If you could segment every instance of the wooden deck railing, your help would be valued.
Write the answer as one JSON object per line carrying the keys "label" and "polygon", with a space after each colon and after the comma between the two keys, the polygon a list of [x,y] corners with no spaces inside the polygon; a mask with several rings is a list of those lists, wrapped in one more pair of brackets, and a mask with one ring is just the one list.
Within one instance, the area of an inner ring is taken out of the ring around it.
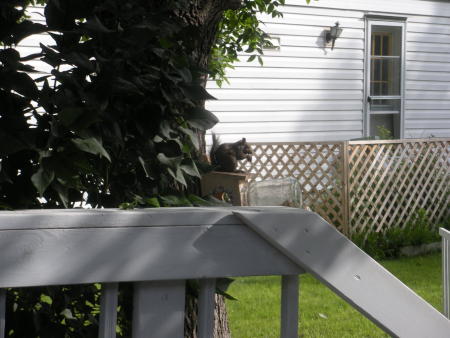
{"label": "wooden deck railing", "polygon": [[198,320],[198,338],[213,338],[215,280],[222,277],[272,275],[282,275],[281,318],[281,338],[298,337],[298,275],[305,272],[310,273],[390,335],[409,338],[448,337],[450,321],[363,252],[348,239],[315,213],[293,208],[269,207],[247,208],[166,208],[128,211],[118,210],[55,210],[0,212],[0,338],[5,337],[6,288],[94,283],[103,283],[101,299],[99,338],[112,338],[116,337],[116,326],[118,291],[117,282],[134,282],[132,330],[132,338],[180,338],[184,336],[185,284],[188,279],[200,280]]}
{"label": "wooden deck railing", "polygon": [[134,282],[133,314],[132,333],[133,338],[172,338],[183,337],[185,293],[185,281],[189,279],[200,279],[198,338],[213,338],[215,279],[219,277],[260,275],[282,275],[281,337],[293,337],[297,335],[298,325],[298,275],[305,271],[244,225],[228,209],[202,208],[166,208],[161,209],[128,211],[112,210],[60,210],[0,212],[0,337],[5,338],[6,288],[94,283],[102,282],[101,311],[99,326],[99,338],[111,338],[116,336],[118,282]]}
{"label": "wooden deck railing", "polygon": [[304,142],[300,143],[258,143],[252,144],[255,159],[251,162],[240,162],[240,169],[254,175],[249,182],[288,177],[296,178],[302,188],[304,206],[318,213],[348,236],[363,231],[382,231],[391,227],[404,226],[419,209],[425,209],[431,222],[438,223],[445,217],[450,217],[450,138],[432,138],[430,139],[413,139],[373,141]]}
{"label": "wooden deck railing", "polygon": [[442,265],[443,287],[443,299],[444,315],[450,319],[450,231],[442,228],[440,230],[440,234],[442,238]]}

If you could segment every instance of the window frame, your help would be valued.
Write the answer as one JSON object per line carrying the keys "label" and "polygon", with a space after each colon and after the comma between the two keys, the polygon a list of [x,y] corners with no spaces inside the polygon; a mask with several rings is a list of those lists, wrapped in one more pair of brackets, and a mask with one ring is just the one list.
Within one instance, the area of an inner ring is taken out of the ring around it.
{"label": "window frame", "polygon": [[[371,115],[381,114],[392,115],[399,114],[399,123],[398,138],[404,138],[405,114],[404,115],[405,106],[405,77],[406,55],[406,18],[390,17],[383,16],[377,17],[373,15],[367,15],[365,19],[366,37],[365,50],[364,99],[364,112],[363,116],[364,132],[364,137],[370,137],[371,123]],[[400,70],[400,90],[398,96],[376,96],[376,99],[386,100],[393,99],[399,99],[399,109],[398,113],[386,111],[378,112],[377,111],[371,112],[371,108],[370,99],[374,99],[370,94],[371,79],[372,41],[372,26],[401,27],[401,37]]]}

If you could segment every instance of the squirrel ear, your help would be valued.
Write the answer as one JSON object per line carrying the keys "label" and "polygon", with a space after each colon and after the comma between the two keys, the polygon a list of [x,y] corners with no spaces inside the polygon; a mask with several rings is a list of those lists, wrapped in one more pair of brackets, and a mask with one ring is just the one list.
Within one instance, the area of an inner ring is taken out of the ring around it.
{"label": "squirrel ear", "polygon": [[242,138],[242,142],[241,140],[242,143],[246,143],[246,138]]}

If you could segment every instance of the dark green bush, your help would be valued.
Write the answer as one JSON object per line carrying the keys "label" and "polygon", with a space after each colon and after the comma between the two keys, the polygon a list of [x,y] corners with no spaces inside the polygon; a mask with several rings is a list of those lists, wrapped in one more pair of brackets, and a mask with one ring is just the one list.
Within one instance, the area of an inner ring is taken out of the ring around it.
{"label": "dark green bush", "polygon": [[401,248],[407,246],[415,246],[440,241],[438,230],[440,226],[444,227],[449,225],[450,219],[446,223],[438,226],[434,226],[430,223],[425,210],[419,209],[414,214],[411,219],[403,228],[399,227],[390,228],[383,232],[363,232],[352,235],[352,240],[355,244],[375,259],[379,260],[389,258],[399,257]]}

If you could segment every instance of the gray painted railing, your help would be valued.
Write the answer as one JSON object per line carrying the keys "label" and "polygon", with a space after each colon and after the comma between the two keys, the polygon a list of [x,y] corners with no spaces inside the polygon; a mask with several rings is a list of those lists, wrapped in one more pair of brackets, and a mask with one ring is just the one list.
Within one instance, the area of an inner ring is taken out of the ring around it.
{"label": "gray painted railing", "polygon": [[103,282],[99,331],[100,338],[115,338],[118,282],[134,282],[132,337],[171,338],[183,337],[185,298],[185,280],[200,279],[198,338],[209,338],[213,336],[215,279],[221,277],[269,275],[282,275],[282,284],[280,337],[298,337],[298,274],[309,272],[393,337],[449,337],[450,321],[363,252],[332,226],[314,213],[294,208],[272,207],[250,207],[246,208],[166,208],[128,211],[116,210],[55,210],[0,212],[0,338],[4,338],[6,288]]}
{"label": "gray painted railing", "polygon": [[439,231],[442,238],[442,264],[443,286],[443,303],[444,313],[446,317],[450,319],[450,231],[447,230],[440,227]]}
{"label": "gray painted railing", "polygon": [[213,336],[215,279],[219,277],[259,275],[282,275],[282,308],[281,323],[282,337],[294,337],[298,330],[298,274],[305,272],[241,222],[229,208],[166,208],[160,209],[126,211],[116,210],[59,210],[0,212],[0,338],[4,338],[5,324],[6,288],[48,285],[62,285],[101,282],[102,286],[99,338],[111,338],[116,336],[118,282],[134,282],[132,337],[137,338],[151,337],[160,338],[183,337],[185,290],[185,279],[200,279],[198,338],[209,338]]}

